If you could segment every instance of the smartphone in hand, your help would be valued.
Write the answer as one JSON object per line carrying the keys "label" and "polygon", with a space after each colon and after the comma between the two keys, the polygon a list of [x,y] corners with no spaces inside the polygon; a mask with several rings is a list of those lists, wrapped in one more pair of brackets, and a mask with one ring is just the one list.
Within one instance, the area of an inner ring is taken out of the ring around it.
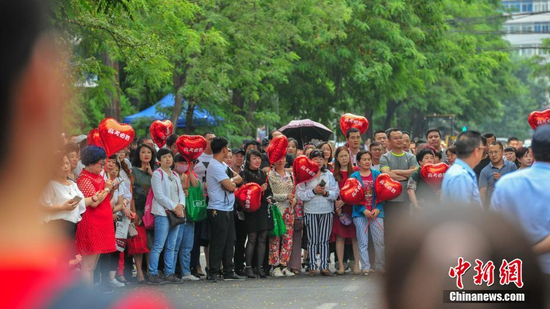
{"label": "smartphone in hand", "polygon": [[324,179],[322,179],[319,183],[318,185],[321,187],[325,187],[326,183]]}
{"label": "smartphone in hand", "polygon": [[71,201],[72,202],[78,203],[79,202],[82,200],[82,197],[78,196],[76,196],[72,198]]}

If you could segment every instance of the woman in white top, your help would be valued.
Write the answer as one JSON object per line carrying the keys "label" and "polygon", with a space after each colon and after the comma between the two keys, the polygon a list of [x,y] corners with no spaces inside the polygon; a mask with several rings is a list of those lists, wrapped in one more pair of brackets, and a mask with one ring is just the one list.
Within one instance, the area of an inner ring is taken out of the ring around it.
{"label": "woman in white top", "polygon": [[316,253],[320,254],[320,262],[321,274],[325,276],[333,275],[329,269],[329,243],[333,220],[334,204],[339,195],[339,187],[331,172],[326,169],[325,164],[325,157],[321,150],[315,149],[310,153],[309,158],[321,167],[315,178],[307,182],[299,184],[296,191],[297,199],[304,202],[305,221],[307,234],[307,247],[309,255],[309,264],[310,268],[309,275],[312,276],[317,273]]}
{"label": "woman in white top", "polygon": [[64,153],[59,153],[59,166],[54,177],[48,184],[42,195],[41,204],[44,214],[43,219],[44,223],[52,226],[56,226],[56,230],[63,231],[71,246],[71,252],[73,258],[75,253],[74,245],[75,241],[76,225],[81,219],[82,214],[86,211],[86,207],[93,203],[92,197],[86,199],[74,181],[68,179],[71,169],[71,165],[68,156]]}
{"label": "woman in white top", "polygon": [[[126,188],[123,184],[123,180],[120,176],[121,167],[115,154],[114,156],[109,157],[105,166],[105,176],[106,180],[110,180],[115,184],[112,191],[111,198],[111,204],[113,215],[113,221],[115,225],[115,232],[117,229],[116,222],[123,220],[123,216],[129,219],[132,217],[129,202],[129,198],[132,198],[127,193]],[[104,254],[100,256],[102,278],[109,278],[109,283],[114,287],[124,287],[125,283],[115,278],[120,256],[119,250],[108,254]]]}
{"label": "woman in white top", "polygon": [[[150,253],[149,266],[149,284],[159,285],[164,282],[171,283],[181,283],[182,281],[175,276],[175,248],[180,227],[180,225],[170,228],[166,211],[172,211],[179,217],[184,217],[185,196],[179,176],[175,172],[170,169],[173,164],[173,156],[170,150],[163,148],[157,152],[157,158],[160,163],[160,168],[154,172],[151,181],[151,185],[154,195],[151,212],[155,218],[155,222],[154,243]],[[164,272],[164,279],[160,278],[158,274],[158,264],[160,253],[164,248],[164,261],[165,265]]]}

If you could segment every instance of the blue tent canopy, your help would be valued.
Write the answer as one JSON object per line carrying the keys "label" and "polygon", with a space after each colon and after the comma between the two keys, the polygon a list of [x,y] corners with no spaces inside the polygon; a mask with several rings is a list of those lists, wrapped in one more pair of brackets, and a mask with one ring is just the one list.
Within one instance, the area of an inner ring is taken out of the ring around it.
{"label": "blue tent canopy", "polygon": [[[173,108],[174,104],[174,94],[168,94],[158,102],[152,106],[138,113],[123,118],[123,123],[131,124],[141,118],[147,118],[152,120],[150,121],[170,119],[170,117],[157,109],[158,106],[162,110],[168,108]],[[192,122],[195,127],[210,125],[214,125],[222,119],[220,117],[216,117],[204,110],[202,110],[195,108]],[[186,124],[185,114],[187,107],[186,101],[182,99],[184,108],[177,122],[177,128],[184,128]]]}

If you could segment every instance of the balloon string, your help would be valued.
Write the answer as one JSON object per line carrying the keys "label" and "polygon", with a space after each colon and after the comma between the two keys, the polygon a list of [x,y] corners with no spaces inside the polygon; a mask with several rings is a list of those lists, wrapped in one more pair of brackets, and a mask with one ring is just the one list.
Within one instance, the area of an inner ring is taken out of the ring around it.
{"label": "balloon string", "polygon": [[191,162],[189,161],[187,161],[188,164],[188,168],[186,172],[187,176],[186,187],[189,188],[190,180],[190,166]]}
{"label": "balloon string", "polygon": [[[370,224],[372,220],[372,218],[369,218],[369,220],[365,229],[365,232],[363,233],[367,234],[368,233],[368,229]],[[384,229],[380,223],[377,219],[378,217],[377,218],[376,216],[375,221],[381,229],[383,232],[384,230]],[[365,207],[367,207],[366,205],[365,203]],[[369,208],[371,208],[370,206]]]}
{"label": "balloon string", "polygon": [[[366,228],[364,232],[366,234],[368,233],[368,229],[370,224],[372,220],[372,218],[369,218],[369,220],[367,224]],[[377,219],[378,218],[375,218],[375,222],[376,222],[383,232],[384,232],[384,229]]]}

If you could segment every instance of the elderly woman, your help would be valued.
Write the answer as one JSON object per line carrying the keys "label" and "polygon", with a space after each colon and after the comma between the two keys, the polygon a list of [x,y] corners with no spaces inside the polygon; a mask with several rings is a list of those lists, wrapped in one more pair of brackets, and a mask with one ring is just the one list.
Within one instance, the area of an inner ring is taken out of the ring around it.
{"label": "elderly woman", "polygon": [[[167,215],[168,210],[174,213],[179,217],[184,217],[185,196],[179,176],[175,172],[170,169],[173,164],[173,156],[171,151],[165,148],[161,148],[156,155],[160,163],[160,168],[154,172],[151,181],[151,185],[154,195],[151,212],[155,218],[155,222],[154,243],[150,254],[149,269],[149,279],[148,284],[156,285],[164,283],[180,283],[183,281],[175,276],[175,249],[178,235],[181,225],[170,227]],[[164,279],[158,275],[158,263],[160,255],[164,249]]]}
{"label": "elderly woman", "polygon": [[76,237],[76,245],[77,253],[82,255],[81,269],[83,278],[88,284],[93,285],[93,274],[99,258],[101,254],[107,254],[116,251],[115,236],[115,232],[112,217],[112,210],[110,200],[110,193],[113,187],[112,181],[105,181],[104,177],[100,174],[105,166],[106,153],[103,149],[95,146],[89,146],[82,151],[81,156],[82,162],[85,166],[80,175],[77,181],[78,188],[83,194],[85,198],[91,198],[92,203],[88,205],[77,228]]}
{"label": "elderly woman", "polygon": [[307,247],[309,255],[310,276],[314,276],[317,272],[316,253],[320,254],[321,261],[320,262],[321,274],[325,276],[333,275],[329,269],[329,243],[333,220],[334,203],[337,199],[339,195],[339,187],[331,172],[326,169],[325,164],[325,156],[321,150],[315,149],[310,153],[309,158],[319,166],[320,170],[313,179],[304,183],[298,184],[296,194],[298,199],[304,202],[305,221],[307,234]]}

